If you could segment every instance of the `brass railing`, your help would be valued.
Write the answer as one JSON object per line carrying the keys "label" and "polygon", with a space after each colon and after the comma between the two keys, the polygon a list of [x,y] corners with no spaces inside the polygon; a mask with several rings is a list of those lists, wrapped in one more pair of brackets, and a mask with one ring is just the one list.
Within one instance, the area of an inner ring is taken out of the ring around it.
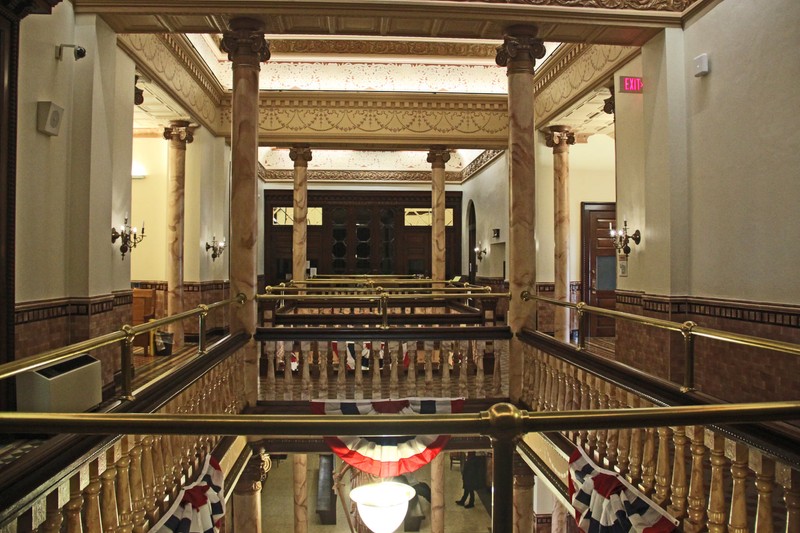
{"label": "brass railing", "polygon": [[577,310],[578,317],[578,350],[585,350],[586,346],[587,315],[594,315],[620,319],[666,330],[681,333],[684,339],[685,363],[683,390],[688,391],[694,390],[694,337],[702,337],[757,348],[767,349],[800,356],[800,345],[783,341],[778,341],[752,336],[702,327],[691,321],[680,323],[591,306],[584,302],[572,303],[534,295],[527,290],[520,293],[523,301],[533,300],[545,302],[554,305]]}
{"label": "brass railing", "polygon": [[112,435],[116,434],[147,435],[251,435],[296,436],[346,435],[361,436],[425,434],[482,435],[490,438],[493,451],[492,532],[512,531],[513,503],[513,457],[517,440],[526,433],[550,431],[572,431],[584,429],[611,429],[678,425],[769,421],[800,418],[800,401],[648,408],[610,409],[539,413],[520,410],[513,405],[502,402],[481,413],[467,414],[364,417],[299,415],[290,417],[279,415],[264,415],[122,414],[0,413],[0,433],[66,433]]}
{"label": "brass railing", "polygon": [[132,389],[133,367],[132,348],[135,337],[141,334],[150,332],[167,325],[194,317],[198,317],[199,323],[198,353],[204,353],[206,348],[205,323],[209,311],[232,304],[243,304],[246,299],[245,295],[239,294],[234,298],[210,304],[202,304],[193,309],[167,317],[155,320],[136,326],[124,325],[117,331],[29,357],[0,365],[0,380],[9,378],[29,371],[33,371],[72,359],[88,351],[120,342],[121,344],[122,399],[133,399]]}

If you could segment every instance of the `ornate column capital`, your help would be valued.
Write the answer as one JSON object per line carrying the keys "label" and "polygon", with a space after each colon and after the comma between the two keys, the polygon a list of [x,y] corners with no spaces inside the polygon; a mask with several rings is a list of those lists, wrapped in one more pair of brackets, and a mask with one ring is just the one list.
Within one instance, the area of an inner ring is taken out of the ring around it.
{"label": "ornate column capital", "polygon": [[240,64],[252,62],[254,66],[270,58],[269,44],[264,37],[264,25],[260,20],[248,18],[236,18],[231,20],[229,31],[224,32],[221,44],[221,49],[228,54],[230,60]]}
{"label": "ornate column capital", "polygon": [[268,473],[271,468],[271,460],[269,454],[262,450],[254,451],[253,455],[249,460],[242,473],[241,476],[234,489],[236,493],[242,494],[261,491],[263,482],[268,478]]}
{"label": "ornate column capital", "polygon": [[290,159],[294,162],[294,167],[308,167],[308,162],[312,160],[312,152],[309,145],[295,145],[290,149],[289,154]]}
{"label": "ornate column capital", "polygon": [[188,144],[193,141],[193,135],[194,127],[191,126],[189,121],[184,121],[180,120],[178,121],[171,121],[169,126],[165,127],[163,134],[164,139],[172,141],[176,141]]}
{"label": "ornate column capital", "polygon": [[439,145],[430,147],[427,158],[427,162],[431,163],[433,168],[445,168],[445,163],[451,158],[449,151],[443,146],[437,146]]}
{"label": "ornate column capital", "polygon": [[546,140],[546,144],[548,147],[553,148],[554,153],[564,152],[568,151],[568,146],[576,143],[576,135],[568,126],[550,126],[545,133]]}
{"label": "ornate column capital", "polygon": [[504,43],[496,49],[496,63],[500,66],[506,66],[508,74],[519,72],[533,73],[536,60],[544,57],[546,51],[542,40],[537,38],[538,28],[532,25],[515,25],[507,28],[504,34]]}

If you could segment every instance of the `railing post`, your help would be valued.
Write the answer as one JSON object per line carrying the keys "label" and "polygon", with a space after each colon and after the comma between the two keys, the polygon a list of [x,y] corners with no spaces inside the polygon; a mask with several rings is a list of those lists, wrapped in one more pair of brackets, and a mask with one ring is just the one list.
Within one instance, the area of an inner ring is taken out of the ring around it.
{"label": "railing post", "polygon": [[198,345],[198,353],[203,355],[206,351],[206,320],[208,313],[208,306],[201,303],[198,307],[202,310],[199,316]]}
{"label": "railing post", "polygon": [[490,436],[493,454],[492,533],[506,533],[513,530],[513,463],[516,441],[520,433],[518,423],[522,421],[522,412],[513,405],[508,403],[500,403],[492,406],[488,412],[489,421],[492,428]]}
{"label": "railing post", "polygon": [[682,392],[689,392],[694,390],[694,335],[692,334],[692,330],[697,324],[692,321],[685,321],[681,327],[681,331],[684,341],[685,359],[684,382],[682,389],[681,387]]}
{"label": "railing post", "polygon": [[578,350],[585,351],[586,333],[586,328],[587,324],[586,322],[587,316],[584,310],[585,302],[580,302],[577,304],[578,324]]}
{"label": "railing post", "polygon": [[382,326],[381,324],[382,329],[389,329],[388,318],[388,293],[383,292],[380,294],[380,298],[382,317]]}
{"label": "railing post", "polygon": [[129,325],[123,325],[121,329],[127,336],[122,340],[121,349],[122,393],[122,399],[130,401],[134,399],[132,391],[133,367],[132,347],[135,336],[132,332],[132,327]]}

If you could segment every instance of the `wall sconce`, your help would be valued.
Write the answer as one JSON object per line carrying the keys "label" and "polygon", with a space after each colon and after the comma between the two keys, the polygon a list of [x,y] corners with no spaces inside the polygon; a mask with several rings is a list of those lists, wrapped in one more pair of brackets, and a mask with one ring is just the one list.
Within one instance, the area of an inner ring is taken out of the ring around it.
{"label": "wall sconce", "polygon": [[111,232],[111,241],[113,245],[119,238],[120,242],[120,250],[123,261],[126,254],[134,248],[144,239],[145,233],[144,222],[143,222],[140,235],[137,231],[137,228],[128,225],[128,218],[126,214],[124,221],[124,224],[119,227],[119,229],[112,227]]}
{"label": "wall sconce", "polygon": [[635,230],[634,234],[628,235],[627,220],[624,220],[622,231],[615,230],[612,226],[613,223],[609,222],[609,231],[616,249],[623,252],[626,256],[630,253],[631,249],[628,242],[631,240],[638,245],[641,240],[641,235],[639,230]]}
{"label": "wall sconce", "polygon": [[483,257],[487,254],[487,252],[486,248],[482,248],[480,242],[474,249],[475,254],[478,261],[482,261]]}
{"label": "wall sconce", "polygon": [[212,242],[209,244],[207,241],[205,246],[207,252],[211,250],[212,261],[215,261],[217,257],[221,256],[226,246],[225,238],[221,242],[217,242],[214,234],[212,237]]}
{"label": "wall sconce", "polygon": [[55,58],[59,61],[63,59],[63,48],[73,48],[73,56],[76,61],[86,57],[87,53],[86,49],[80,45],[72,44],[61,44],[56,47],[55,54]]}
{"label": "wall sconce", "polygon": [[492,238],[496,238],[494,239],[500,238],[500,228],[495,228],[493,229],[492,230]]}

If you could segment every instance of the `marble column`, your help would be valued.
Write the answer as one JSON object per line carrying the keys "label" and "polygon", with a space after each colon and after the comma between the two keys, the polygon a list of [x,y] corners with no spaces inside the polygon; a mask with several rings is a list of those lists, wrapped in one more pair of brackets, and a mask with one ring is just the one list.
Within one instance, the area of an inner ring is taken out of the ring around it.
{"label": "marble column", "polygon": [[[562,301],[569,301],[570,289],[569,256],[570,220],[569,187],[569,146],[575,143],[575,135],[567,126],[550,126],[546,135],[546,144],[553,149],[554,163],[554,280],[554,299]],[[569,309],[564,307],[554,307],[554,326],[555,338],[563,342],[569,342],[570,330]]]}
{"label": "marble column", "polygon": [[[186,145],[192,142],[193,136],[189,121],[172,121],[163,133],[164,138],[169,141],[168,162],[168,172],[167,228],[166,237],[168,249],[167,266],[167,314],[172,315],[180,313],[184,310],[183,301],[184,247],[184,210]],[[184,342],[183,322],[177,322],[168,326],[169,331],[173,333],[173,348],[180,348]]]}
{"label": "marble column", "polygon": [[432,236],[431,240],[432,248],[431,260],[432,260],[431,276],[432,280],[444,280],[446,269],[445,202],[445,164],[450,158],[449,152],[442,146],[432,146],[427,157],[427,162],[431,163],[432,169]]}
{"label": "marble column", "polygon": [[[506,29],[503,43],[497,50],[496,61],[498,65],[507,67],[509,124],[509,234],[507,244],[509,289],[511,293],[507,320],[512,332],[517,333],[526,326],[535,326],[536,310],[534,301],[521,301],[520,294],[525,290],[534,290],[536,278],[535,267],[535,176],[534,149],[535,145],[533,75],[535,60],[544,57],[545,48],[541,40],[536,38],[538,27],[525,25],[515,25]],[[510,346],[509,394],[512,402],[521,399],[523,365],[521,344],[515,334]]]}
{"label": "marble column", "polygon": [[308,145],[302,146],[298,145],[291,148],[289,155],[294,164],[293,225],[293,266],[292,279],[299,281],[305,280],[307,255],[307,214],[308,210],[307,193],[307,172],[308,162],[312,160],[312,153]]}
{"label": "marble column", "polygon": [[293,454],[294,505],[294,533],[308,533],[308,506],[307,499],[308,495],[307,474],[307,454]]}
{"label": "marble column", "polygon": [[244,471],[235,486],[233,496],[233,531],[242,531],[250,533],[261,533],[262,529],[261,492],[264,482],[267,478],[271,465],[270,456],[262,451],[253,455],[246,466]]}
{"label": "marble column", "polygon": [[440,453],[431,461],[431,533],[443,533],[445,530],[445,523],[444,519],[445,511],[445,464],[444,453]]}
{"label": "marble column", "polygon": [[513,505],[514,512],[513,533],[532,533],[533,529],[533,504],[534,474],[525,462],[516,454],[514,458],[513,489],[513,496],[514,500]]}
{"label": "marble column", "polygon": [[[231,295],[243,293],[248,300],[241,306],[234,306],[231,318],[231,333],[243,332],[251,335],[255,332],[257,316],[257,303],[254,298],[257,291],[257,241],[258,237],[257,170],[258,127],[259,120],[258,97],[260,62],[266,61],[270,55],[261,20],[235,18],[230,21],[230,30],[223,34],[222,47],[233,63],[231,160],[232,172],[230,209],[231,219],[229,250]],[[241,394],[248,404],[254,404],[257,399],[258,375],[258,349],[252,338],[244,350],[244,389]]]}

